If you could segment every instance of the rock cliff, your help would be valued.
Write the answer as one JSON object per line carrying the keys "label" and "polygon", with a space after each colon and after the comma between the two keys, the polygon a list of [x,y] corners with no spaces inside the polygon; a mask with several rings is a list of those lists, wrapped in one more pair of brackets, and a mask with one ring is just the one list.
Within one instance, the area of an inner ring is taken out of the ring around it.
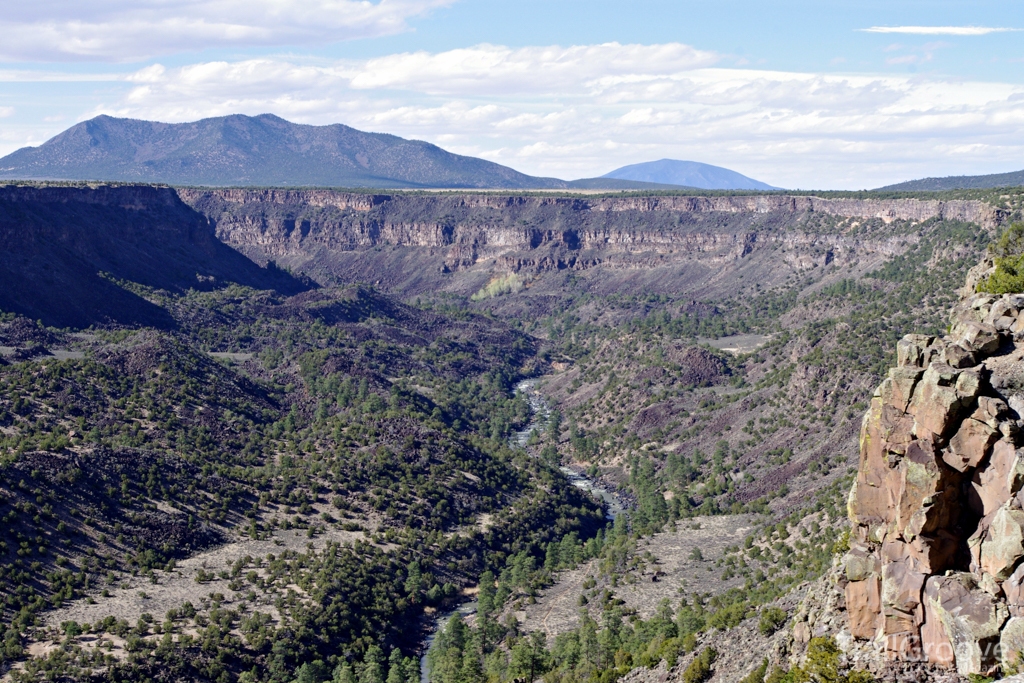
{"label": "rock cliff", "polygon": [[0,186],[0,310],[17,313],[59,327],[86,327],[93,324],[145,325],[164,328],[176,325],[165,310],[140,294],[118,284],[125,281],[171,292],[210,288],[230,282],[292,294],[309,287],[281,270],[260,267],[217,239],[208,220],[183,203],[172,189],[149,186],[100,186],[94,187],[55,187]]}
{"label": "rock cliff", "polygon": [[1024,295],[974,294],[975,285],[993,266],[987,261],[971,271],[945,338],[909,335],[897,344],[897,363],[875,392],[862,424],[858,473],[847,504],[853,531],[839,586],[844,589],[848,623],[841,639],[850,650],[873,651],[877,656],[955,667],[961,675],[1017,671],[1024,645],[1024,447]]}
{"label": "rock cliff", "polygon": [[937,220],[969,221],[990,229],[1002,221],[1000,210],[977,201],[867,200],[793,196],[666,196],[593,198],[494,194],[365,194],[320,190],[180,189],[181,199],[212,220],[219,238],[258,262],[274,261],[302,271],[323,283],[340,280],[372,282],[387,290],[407,295],[443,290],[471,295],[493,278],[516,272],[529,279],[560,271],[588,277],[588,271],[601,272],[600,286],[610,291],[706,292],[699,290],[722,280],[721,291],[736,291],[735,283],[723,276],[723,264],[745,264],[747,281],[780,285],[793,271],[859,260],[876,262],[904,250],[919,238],[922,223]]}

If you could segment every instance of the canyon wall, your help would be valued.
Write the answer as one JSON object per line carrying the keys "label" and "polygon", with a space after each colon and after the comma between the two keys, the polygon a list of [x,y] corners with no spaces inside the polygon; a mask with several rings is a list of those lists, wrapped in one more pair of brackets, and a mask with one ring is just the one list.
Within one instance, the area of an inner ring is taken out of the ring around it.
{"label": "canyon wall", "polygon": [[[869,200],[772,195],[756,196],[717,196],[579,197],[449,193],[384,195],[315,190],[180,189],[181,199],[210,219],[219,238],[260,263],[272,260],[304,272],[322,282],[363,280],[406,295],[439,290],[470,294],[493,277],[515,272],[530,277],[558,271],[581,272],[597,268],[620,290],[625,286],[683,291],[714,280],[722,266],[745,259],[762,265],[750,274],[769,285],[793,272],[838,261],[866,260],[875,262],[903,251],[919,237],[913,226],[938,219],[972,222],[990,230],[1003,220],[1000,211],[977,201]],[[608,271],[655,272],[657,278]]]}
{"label": "canyon wall", "polygon": [[86,327],[93,324],[117,324],[174,327],[168,313],[139,293],[119,284],[126,281],[170,292],[212,288],[219,282],[232,282],[294,294],[309,287],[280,270],[262,268],[217,239],[209,220],[183,203],[173,189],[148,186],[102,186],[94,187],[53,186],[49,187],[9,186],[0,188],[0,310],[18,313],[58,327]]}

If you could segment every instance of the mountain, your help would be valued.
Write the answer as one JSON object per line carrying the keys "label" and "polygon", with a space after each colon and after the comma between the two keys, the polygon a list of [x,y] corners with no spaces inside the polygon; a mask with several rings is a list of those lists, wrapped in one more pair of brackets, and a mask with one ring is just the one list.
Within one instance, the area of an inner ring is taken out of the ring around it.
{"label": "mountain", "polygon": [[38,147],[20,149],[0,160],[0,179],[95,180],[209,186],[306,186],[404,188],[607,189],[660,189],[644,182],[582,180],[571,183],[557,179],[532,177],[487,160],[453,154],[426,142],[404,139],[393,135],[363,132],[340,124],[317,126],[295,124],[268,113],[254,117],[235,115],[174,124],[101,116],[77,124]]}
{"label": "mountain", "polygon": [[694,190],[699,188],[673,184],[649,182],[601,177],[588,178],[566,181],[564,185],[566,189],[589,190],[614,190],[665,191]]}
{"label": "mountain", "polygon": [[190,123],[172,124],[102,116],[77,124],[38,147],[21,149],[0,160],[0,177],[26,179],[97,180],[221,186],[254,185],[377,187],[448,187],[563,188],[564,182],[546,178],[535,178],[485,160],[453,154],[431,144],[378,133],[367,133],[339,124],[320,126],[295,124],[268,113],[254,117],[237,115],[205,119]]}
{"label": "mountain", "polygon": [[601,177],[690,187],[702,189],[743,190],[773,190],[780,189],[725,168],[696,162],[665,159],[630,165],[619,168]]}
{"label": "mountain", "polygon": [[941,191],[961,189],[982,189],[1002,187],[1013,187],[1024,186],[1024,170],[1020,171],[996,174],[968,176],[931,177],[903,182],[878,188],[879,191]]}

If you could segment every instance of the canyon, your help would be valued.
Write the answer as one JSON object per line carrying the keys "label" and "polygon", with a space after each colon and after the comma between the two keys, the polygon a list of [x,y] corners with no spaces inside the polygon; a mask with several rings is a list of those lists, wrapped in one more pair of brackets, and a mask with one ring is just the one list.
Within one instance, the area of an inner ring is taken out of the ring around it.
{"label": "canyon", "polygon": [[[943,619],[908,601],[953,569],[971,606],[987,588],[998,616],[1014,617],[1006,566],[985,580],[986,548],[1016,520],[1016,508],[982,521],[1017,494],[1001,483],[1014,466],[1005,445],[1015,401],[998,402],[991,324],[1008,350],[1021,307],[1016,300],[959,300],[953,292],[999,230],[1019,215],[984,200],[806,195],[604,195],[179,188],[100,184],[0,187],[0,233],[9,247],[0,261],[0,455],[11,463],[0,485],[0,514],[11,521],[0,580],[33,586],[10,598],[6,664],[15,678],[67,664],[148,676],[162,666],[199,681],[256,670],[264,681],[327,656],[332,667],[371,656],[371,643],[411,663],[427,624],[476,592],[486,570],[503,586],[504,604],[492,604],[494,657],[541,630],[551,648],[582,626],[580,605],[601,621],[617,608],[646,621],[678,608],[674,655],[634,650],[631,678],[680,674],[710,647],[734,654],[715,663],[710,681],[737,681],[769,655],[772,666],[793,671],[814,639],[831,637],[857,667],[888,671],[872,652],[916,652]],[[895,361],[899,392],[929,391],[890,416],[888,387],[871,394]],[[379,614],[344,597],[348,580],[367,589],[391,581]],[[220,628],[246,630],[215,666],[195,639],[221,638]],[[846,493],[858,477],[849,558],[838,563]],[[210,532],[204,543],[188,548],[160,535],[186,521]],[[625,509],[621,515],[576,487],[586,476]],[[956,622],[955,586],[944,582],[933,600]],[[995,670],[992,660],[957,654],[954,664],[971,673]],[[934,435],[889,428],[927,413]],[[339,559],[359,577],[340,581],[316,569]],[[856,438],[866,409],[872,449],[866,456]],[[977,531],[978,563],[938,541],[970,546]],[[941,427],[936,416],[950,390],[959,402]],[[334,615],[306,593],[353,605]],[[320,619],[344,624],[345,633],[307,630]],[[930,438],[936,466],[921,465],[920,442]],[[1001,456],[994,470],[987,451],[964,456],[976,441]],[[948,526],[959,509],[969,510],[970,529]],[[960,311],[944,342],[946,310]],[[86,633],[68,635],[67,621],[83,622]],[[147,622],[155,608],[169,615],[162,624]],[[189,598],[189,617],[172,604]]]}

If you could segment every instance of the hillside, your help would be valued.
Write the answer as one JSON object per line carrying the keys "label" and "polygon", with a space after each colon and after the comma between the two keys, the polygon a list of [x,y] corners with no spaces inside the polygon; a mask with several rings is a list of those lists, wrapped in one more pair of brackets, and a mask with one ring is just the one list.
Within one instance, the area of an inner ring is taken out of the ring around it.
{"label": "hillside", "polygon": [[618,179],[683,186],[707,190],[775,190],[780,189],[725,168],[697,162],[666,159],[629,165],[616,169],[606,174],[601,178]]}
{"label": "hillside", "polygon": [[[787,625],[812,585],[829,570],[845,529],[845,498],[857,467],[860,418],[891,362],[893,344],[909,332],[939,333],[957,286],[1000,228],[1019,214],[978,201],[764,196],[545,196],[127,187],[8,187],[5,209],[16,249],[0,254],[0,264],[23,281],[21,292],[59,292],[52,271],[20,264],[58,258],[116,289],[109,297],[83,276],[92,314],[49,328],[6,308],[0,323],[0,588],[4,632],[1,667],[11,681],[82,680],[414,683],[427,632],[458,603],[477,595],[476,614],[445,629],[430,652],[432,683],[510,683],[534,673],[553,681],[674,676],[719,654],[704,678],[717,683],[740,680],[794,633]],[[153,318],[117,319],[127,295],[160,313]],[[69,314],[49,295],[37,299],[35,312]],[[613,506],[573,484],[603,488]],[[516,389],[526,377],[535,381],[530,398]],[[14,232],[18,216],[35,242]]]}
{"label": "hillside", "polygon": [[404,297],[445,292],[466,297],[518,287],[519,296],[494,299],[493,305],[538,315],[566,296],[654,293],[703,299],[734,296],[740,290],[781,285],[812,267],[863,268],[879,262],[918,240],[914,224],[940,220],[976,222],[991,230],[1007,212],[979,201],[866,200],[789,196],[683,196],[568,198],[555,196],[363,194],[310,190],[182,190],[178,191],[184,201],[211,221],[219,238],[261,264],[273,260],[322,282],[367,282]]}
{"label": "hillside", "polygon": [[982,189],[1006,187],[1019,187],[1024,185],[1024,170],[1018,172],[972,176],[933,177],[908,181],[878,188],[879,191],[899,191],[916,192],[925,191],[932,192],[963,189]]}

